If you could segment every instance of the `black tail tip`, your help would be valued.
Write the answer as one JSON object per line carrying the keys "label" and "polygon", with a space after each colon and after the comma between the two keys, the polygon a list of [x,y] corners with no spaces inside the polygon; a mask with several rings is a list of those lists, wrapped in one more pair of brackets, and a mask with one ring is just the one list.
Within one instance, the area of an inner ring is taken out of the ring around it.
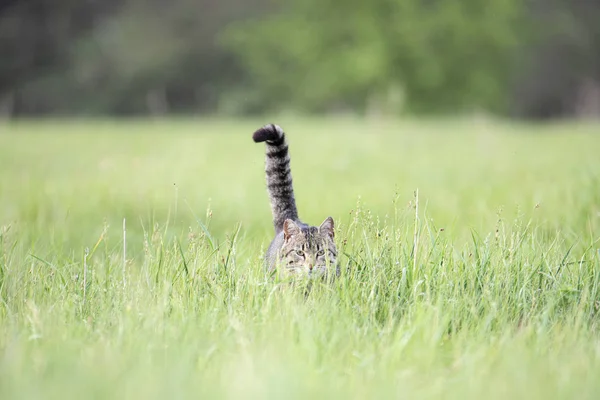
{"label": "black tail tip", "polygon": [[273,124],[267,124],[257,130],[253,133],[253,139],[255,143],[277,141],[283,137],[284,133],[281,127],[277,125]]}

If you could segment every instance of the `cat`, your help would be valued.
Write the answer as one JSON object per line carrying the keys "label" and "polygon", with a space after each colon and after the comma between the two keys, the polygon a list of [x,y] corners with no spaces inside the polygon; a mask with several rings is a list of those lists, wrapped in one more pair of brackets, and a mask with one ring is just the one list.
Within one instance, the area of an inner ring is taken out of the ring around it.
{"label": "cat", "polygon": [[[315,277],[319,276],[332,278],[339,275],[339,267],[337,263],[337,248],[335,243],[334,220],[329,216],[317,227],[302,222],[299,218],[294,195],[290,165],[288,146],[283,129],[276,124],[267,124],[254,132],[253,139],[255,143],[266,142],[266,175],[267,187],[270,199],[275,236],[269,246],[265,255],[265,263],[268,271],[273,272],[280,267],[282,271],[296,276]],[[335,274],[330,273],[335,269]]]}

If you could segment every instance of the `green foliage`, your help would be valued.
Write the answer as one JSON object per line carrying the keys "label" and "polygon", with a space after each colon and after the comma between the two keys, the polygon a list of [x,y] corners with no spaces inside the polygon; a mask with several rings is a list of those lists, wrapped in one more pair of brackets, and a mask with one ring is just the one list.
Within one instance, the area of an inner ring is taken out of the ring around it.
{"label": "green foliage", "polygon": [[344,275],[332,286],[317,286],[307,298],[287,282],[270,280],[263,272],[261,256],[271,237],[270,211],[264,185],[264,147],[253,144],[249,137],[258,121],[232,122],[214,120],[114,123],[110,121],[22,123],[5,125],[0,144],[0,398],[163,398],[168,397],[257,398],[390,398],[596,398],[600,368],[598,313],[600,309],[600,206],[597,126],[573,125],[541,128],[460,121],[370,123],[354,120],[280,121],[288,133],[299,212],[308,223],[334,216]]}
{"label": "green foliage", "polygon": [[57,114],[112,115],[216,113],[227,115],[257,114],[284,111],[312,113],[340,112],[397,115],[401,113],[467,113],[480,112],[538,118],[562,116],[600,116],[600,78],[597,67],[600,50],[600,6],[593,2],[493,0],[484,3],[471,0],[456,2],[433,0],[374,0],[370,2],[297,0],[282,2],[267,0],[148,0],[63,1],[59,6],[48,8],[45,0],[9,1],[0,6],[0,116]]}
{"label": "green foliage", "polygon": [[482,3],[474,1],[450,2],[424,2],[400,0],[379,0],[374,2],[296,1],[276,15],[235,25],[225,34],[225,43],[238,54],[251,74],[253,85],[265,107],[294,106],[309,111],[322,111],[341,106],[364,111],[372,98],[385,105],[390,88],[401,87],[405,96],[405,110],[414,112],[470,110],[478,107],[494,111],[505,110],[515,49],[523,40],[524,4],[516,0]]}

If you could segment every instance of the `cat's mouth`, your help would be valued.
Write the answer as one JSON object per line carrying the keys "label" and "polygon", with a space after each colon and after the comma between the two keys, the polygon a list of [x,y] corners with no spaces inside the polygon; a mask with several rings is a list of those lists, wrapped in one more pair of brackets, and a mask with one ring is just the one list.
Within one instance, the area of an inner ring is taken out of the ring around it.
{"label": "cat's mouth", "polygon": [[299,274],[307,276],[309,278],[315,278],[320,277],[326,274],[326,270],[319,268],[320,269],[314,268],[312,269],[307,269],[299,271],[298,272]]}

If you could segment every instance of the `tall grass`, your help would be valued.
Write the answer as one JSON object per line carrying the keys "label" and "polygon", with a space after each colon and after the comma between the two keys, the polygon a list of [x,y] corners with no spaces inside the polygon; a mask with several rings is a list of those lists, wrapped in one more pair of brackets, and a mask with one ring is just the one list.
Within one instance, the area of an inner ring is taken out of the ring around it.
{"label": "tall grass", "polygon": [[391,122],[296,120],[280,121],[288,133],[300,217],[315,224],[332,214],[342,263],[342,276],[332,284],[315,286],[308,296],[288,283],[270,279],[262,269],[262,256],[272,234],[263,167],[264,148],[253,144],[249,134],[264,121],[53,122],[12,124],[0,127],[0,398],[306,398],[313,395],[323,398],[596,398],[600,387],[600,348],[598,318],[600,307],[600,172],[598,127],[592,125],[518,126],[467,121]]}

